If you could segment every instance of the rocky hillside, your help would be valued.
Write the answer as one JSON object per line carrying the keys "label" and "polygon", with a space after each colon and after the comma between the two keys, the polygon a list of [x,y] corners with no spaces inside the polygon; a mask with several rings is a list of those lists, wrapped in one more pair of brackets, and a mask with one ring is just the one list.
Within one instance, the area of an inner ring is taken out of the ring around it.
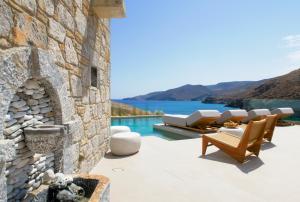
{"label": "rocky hillside", "polygon": [[173,101],[182,100],[200,100],[206,97],[211,94],[211,90],[208,88],[204,86],[200,85],[189,85],[189,84],[177,88],[171,89],[165,91],[155,92],[144,95],[134,97],[130,98],[126,98],[126,99],[137,100],[169,100]]}
{"label": "rocky hillside", "polygon": [[248,92],[243,94],[244,98],[250,98],[271,99],[300,99],[300,69],[293,71],[285,75],[273,78],[266,81],[262,84],[255,88],[252,88],[248,90]]}
{"label": "rocky hillside", "polygon": [[223,95],[211,96],[204,99],[204,102],[209,103],[224,103],[230,106],[235,107],[243,107],[243,101],[253,99],[290,99],[294,100],[296,99],[300,99],[300,69],[298,69],[289,73],[285,75],[266,80],[261,81],[261,83],[258,83],[259,85],[250,86],[241,91],[237,91],[229,93]]}
{"label": "rocky hillside", "polygon": [[124,98],[131,100],[171,100],[175,101],[184,100],[203,100],[208,97],[214,97],[227,95],[235,93],[242,92],[246,89],[250,87],[255,87],[261,84],[262,81],[235,81],[233,82],[224,82],[213,85],[204,86],[202,85],[185,85],[177,88],[171,89],[164,91],[155,92],[130,98]]}
{"label": "rocky hillside", "polygon": [[298,69],[289,73],[285,75],[269,79],[262,80],[258,81],[241,81],[225,82],[219,83],[215,85],[209,85],[205,86],[201,85],[185,85],[177,88],[171,89],[165,91],[155,92],[144,95],[134,97],[125,99],[140,100],[200,100],[206,103],[223,103],[233,107],[243,107],[243,101],[255,98],[258,99],[300,99],[300,69]]}
{"label": "rocky hillside", "polygon": [[257,87],[265,82],[265,80],[260,80],[262,81],[240,81],[226,82],[222,82],[215,85],[211,85],[207,86],[213,93],[214,96],[218,96],[231,95],[240,93],[244,92],[248,89]]}
{"label": "rocky hillside", "polygon": [[132,106],[126,104],[120,103],[113,101],[111,107],[111,112],[112,116],[131,116],[148,115],[159,115],[162,113],[158,112],[152,112],[141,110],[143,109],[136,108]]}

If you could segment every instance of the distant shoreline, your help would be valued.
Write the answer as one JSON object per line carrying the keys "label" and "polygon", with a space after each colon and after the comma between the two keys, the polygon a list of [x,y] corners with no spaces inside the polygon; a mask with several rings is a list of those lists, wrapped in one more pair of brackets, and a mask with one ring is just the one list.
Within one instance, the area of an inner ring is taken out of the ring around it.
{"label": "distant shoreline", "polygon": [[153,118],[157,117],[161,117],[164,115],[131,115],[127,116],[111,116],[112,119],[117,118],[149,118],[153,117]]}

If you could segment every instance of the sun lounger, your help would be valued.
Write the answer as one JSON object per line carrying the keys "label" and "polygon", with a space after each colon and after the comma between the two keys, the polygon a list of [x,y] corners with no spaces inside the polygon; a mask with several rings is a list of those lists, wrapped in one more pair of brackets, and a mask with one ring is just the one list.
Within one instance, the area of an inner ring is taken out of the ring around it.
{"label": "sun lounger", "polygon": [[284,118],[285,118],[294,114],[294,110],[291,108],[278,108],[273,110],[272,109],[271,114],[277,114],[279,119]]}
{"label": "sun lounger", "polygon": [[248,117],[248,114],[246,110],[229,110],[227,111],[226,111],[222,113],[220,118],[218,119],[217,119],[216,123],[219,124],[223,124],[228,121],[232,121],[238,123],[240,122],[247,117]]}
{"label": "sun lounger", "polygon": [[294,110],[291,108],[278,108],[271,111],[272,114],[276,114],[278,115],[278,119],[277,124],[279,126],[289,126],[294,124],[283,120],[282,119],[292,115],[294,114]]}
{"label": "sun lounger", "polygon": [[202,133],[209,132],[214,132],[217,130],[214,128],[209,128],[208,125],[214,122],[219,118],[220,118],[220,112],[217,110],[199,110],[188,116],[184,115],[164,115],[163,117],[163,121],[165,125],[168,125],[187,129],[197,131]]}
{"label": "sun lounger", "polygon": [[187,126],[186,119],[189,116],[185,115],[173,115],[167,114],[162,117],[163,118],[163,122],[166,124],[170,125],[179,126],[185,127]]}
{"label": "sun lounger", "polygon": [[241,121],[244,123],[248,123],[250,121],[254,121],[264,119],[267,115],[271,115],[271,112],[267,109],[255,109],[253,110],[252,110],[248,112],[248,116],[244,119]]}
{"label": "sun lounger", "polygon": [[220,112],[217,110],[200,110],[195,112],[186,118],[187,124],[187,126],[193,127],[198,126],[206,126],[213,122],[215,122],[219,117],[220,119]]}
{"label": "sun lounger", "polygon": [[228,133],[221,132],[216,134],[210,135],[202,135],[202,155],[205,156],[206,152],[208,146],[214,145],[241,163],[243,163],[246,157],[254,154],[258,157],[261,146],[266,124],[266,120],[265,119],[258,121],[250,121],[242,137],[239,138]]}

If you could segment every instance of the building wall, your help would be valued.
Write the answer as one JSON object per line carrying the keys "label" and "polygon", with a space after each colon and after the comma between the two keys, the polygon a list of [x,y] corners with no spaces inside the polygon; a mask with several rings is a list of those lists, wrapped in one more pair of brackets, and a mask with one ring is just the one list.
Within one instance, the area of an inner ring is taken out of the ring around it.
{"label": "building wall", "polygon": [[[67,84],[67,94],[62,96],[68,96],[74,104],[75,111],[71,118],[77,120],[77,129],[79,134],[72,140],[72,144],[64,155],[73,159],[75,165],[72,172],[87,172],[101,159],[108,148],[109,137],[110,113],[110,23],[108,19],[98,19],[93,13],[90,7],[90,0],[0,0],[0,17],[1,21],[0,30],[0,50],[7,50],[22,46],[26,46],[35,47],[46,50],[53,59],[59,70],[60,74],[64,79]],[[91,67],[97,68],[97,87],[91,86]],[[51,86],[58,89],[61,86]]]}

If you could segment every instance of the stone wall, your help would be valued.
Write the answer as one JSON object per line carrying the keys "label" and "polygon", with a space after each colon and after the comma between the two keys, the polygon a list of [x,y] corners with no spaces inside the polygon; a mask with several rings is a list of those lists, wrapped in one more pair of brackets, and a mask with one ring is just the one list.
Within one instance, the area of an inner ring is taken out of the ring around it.
{"label": "stone wall", "polygon": [[14,201],[22,199],[28,191],[32,191],[40,186],[44,172],[49,169],[53,169],[54,165],[54,155],[50,154],[46,156],[32,153],[26,146],[24,135],[24,129],[35,125],[46,124],[55,125],[55,116],[53,104],[46,90],[38,80],[29,79],[22,88],[18,88],[16,93],[11,101],[8,112],[5,117],[4,134],[5,139],[12,140],[14,141],[16,152],[16,156],[9,161],[6,161],[6,169],[5,173],[7,180],[7,199],[10,201]]}
{"label": "stone wall", "polygon": [[[7,100],[1,100],[0,107],[0,139],[15,139],[8,136],[14,133],[4,135],[3,131],[11,126],[24,123],[19,123],[19,119],[32,122],[39,121],[51,123],[55,120],[61,124],[65,124],[68,120],[73,134],[65,148],[63,155],[68,161],[64,162],[64,169],[68,172],[87,172],[101,159],[108,148],[110,119],[110,23],[108,19],[98,19],[93,13],[90,7],[90,0],[0,0],[0,52],[5,61],[1,63],[0,86],[0,95],[6,95],[3,86],[9,86],[9,92],[19,96],[20,100],[15,97],[3,96]],[[49,95],[55,95],[54,90],[59,98],[53,98],[54,106],[44,106],[42,102],[37,105],[43,105],[32,109],[27,100],[24,106],[18,93],[32,94],[31,89],[24,88],[19,92],[15,85],[24,86],[26,82],[22,78],[33,79],[40,79],[33,76],[38,74],[42,77],[47,74],[57,78],[52,78],[53,82],[48,85],[47,81],[41,81],[49,91]],[[27,54],[25,49],[22,53],[9,57],[10,52],[13,53],[19,47],[27,47],[40,49],[39,54]],[[5,103],[21,102],[14,115],[20,116],[17,120],[4,114],[11,115],[14,108],[6,109]],[[91,87],[91,67],[97,68],[97,87]],[[56,117],[41,116],[41,109],[46,113],[51,113],[51,107],[58,106],[62,109],[57,109]],[[21,170],[29,165],[42,164],[40,155],[35,162],[25,163]],[[47,66],[47,70],[40,70],[36,73],[36,66]],[[6,162],[6,175],[9,176],[10,162]],[[20,147],[18,143],[23,141],[21,132],[15,144]],[[48,56],[55,65],[44,63],[44,59],[48,61]],[[23,68],[29,68],[26,74],[20,73]],[[31,179],[29,175],[24,182],[28,184]],[[28,110],[38,114],[21,113]],[[58,77],[63,79],[63,81],[55,81]],[[5,118],[7,118],[6,125],[2,124]],[[6,82],[10,78],[14,78],[14,81]],[[65,106],[64,102],[73,103]],[[12,66],[8,61],[14,61]],[[32,62],[26,61],[26,57]]]}

